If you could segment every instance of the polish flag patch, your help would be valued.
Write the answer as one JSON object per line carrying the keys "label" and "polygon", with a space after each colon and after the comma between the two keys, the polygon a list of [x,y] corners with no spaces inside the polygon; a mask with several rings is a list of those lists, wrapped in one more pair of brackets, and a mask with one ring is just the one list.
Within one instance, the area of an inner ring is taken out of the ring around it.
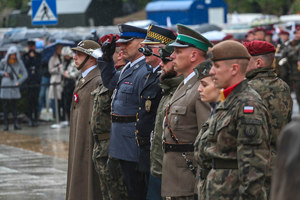
{"label": "polish flag patch", "polygon": [[244,106],[244,113],[253,113],[254,111],[254,107],[252,106]]}

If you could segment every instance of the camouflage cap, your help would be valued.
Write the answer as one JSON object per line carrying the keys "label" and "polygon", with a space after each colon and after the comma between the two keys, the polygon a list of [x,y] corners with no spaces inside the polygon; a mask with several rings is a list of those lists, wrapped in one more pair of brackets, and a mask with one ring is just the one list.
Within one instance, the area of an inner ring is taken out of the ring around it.
{"label": "camouflage cap", "polygon": [[206,60],[198,65],[193,69],[195,73],[198,78],[198,79],[202,79],[206,77],[210,76],[209,72],[212,67],[212,61],[210,60]]}
{"label": "camouflage cap", "polygon": [[82,41],[78,43],[77,47],[72,48],[72,50],[78,51],[84,53],[88,55],[92,55],[93,51],[97,49],[101,48],[99,44],[97,42],[90,40],[84,40],[86,41]]}
{"label": "camouflage cap", "polygon": [[231,40],[225,40],[227,41],[223,41],[217,44],[209,51],[208,55],[209,57],[213,62],[225,60],[240,59],[245,59],[250,60],[250,55],[248,52],[247,48],[239,42]]}
{"label": "camouflage cap", "polygon": [[206,52],[208,51],[208,48],[213,46],[213,44],[207,39],[199,33],[191,29],[186,26],[179,24],[177,26],[178,31],[178,35],[175,41],[171,46],[178,47],[194,47]]}
{"label": "camouflage cap", "polygon": [[166,44],[176,39],[176,37],[174,33],[170,30],[153,25],[151,25],[148,27],[146,39],[141,43],[144,44]]}

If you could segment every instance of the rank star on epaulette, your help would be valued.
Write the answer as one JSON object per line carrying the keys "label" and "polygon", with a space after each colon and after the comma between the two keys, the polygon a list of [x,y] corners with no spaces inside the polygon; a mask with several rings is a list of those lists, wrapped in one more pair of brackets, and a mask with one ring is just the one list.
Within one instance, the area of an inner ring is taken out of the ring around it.
{"label": "rank star on epaulette", "polygon": [[254,107],[252,106],[244,106],[244,113],[250,114],[254,112]]}

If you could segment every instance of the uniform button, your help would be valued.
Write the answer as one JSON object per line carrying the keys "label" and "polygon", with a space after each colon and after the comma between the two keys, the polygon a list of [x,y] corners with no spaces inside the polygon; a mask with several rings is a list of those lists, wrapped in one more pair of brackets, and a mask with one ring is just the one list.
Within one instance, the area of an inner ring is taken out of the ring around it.
{"label": "uniform button", "polygon": [[135,123],[135,126],[137,126],[137,123]]}
{"label": "uniform button", "polygon": [[142,95],[140,97],[142,100]]}
{"label": "uniform button", "polygon": [[141,107],[139,107],[139,110],[141,110]]}
{"label": "uniform button", "polygon": [[138,132],[140,131],[136,130],[136,134],[138,134]]}
{"label": "uniform button", "polygon": [[139,119],[137,119],[137,122],[139,122]]}

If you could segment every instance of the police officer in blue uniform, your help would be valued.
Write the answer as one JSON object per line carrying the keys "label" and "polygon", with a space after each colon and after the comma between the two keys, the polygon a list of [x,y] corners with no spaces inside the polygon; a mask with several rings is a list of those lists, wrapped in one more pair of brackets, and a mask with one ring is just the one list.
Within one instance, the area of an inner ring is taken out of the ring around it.
{"label": "police officer in blue uniform", "polygon": [[[138,51],[140,44],[146,36],[147,30],[125,24],[119,25],[120,37],[117,41],[114,38],[111,43],[104,42],[102,48],[103,56],[97,60],[101,71],[101,75],[104,86],[110,89],[114,89],[111,113],[112,121],[109,152],[108,168],[112,176],[117,176],[116,168],[115,166],[120,163],[128,193],[129,200],[140,200],[144,199],[142,191],[143,191],[143,175],[138,168],[138,164],[140,152],[135,137],[135,131],[136,113],[138,112],[139,104],[139,96],[143,89],[146,78],[149,73],[148,66],[142,53]],[[119,43],[121,51],[124,53],[124,58],[129,61],[122,71],[117,71],[114,67],[112,56],[115,50],[115,43]]]}
{"label": "police officer in blue uniform", "polygon": [[145,184],[144,193],[146,197],[150,170],[150,135],[154,128],[155,124],[155,119],[158,105],[162,96],[162,91],[160,86],[158,85],[161,72],[161,68],[159,64],[161,61],[159,54],[159,50],[165,47],[166,44],[176,39],[176,37],[172,31],[167,29],[162,28],[154,25],[150,25],[147,31],[147,36],[145,40],[141,43],[143,47],[139,49],[146,57],[146,63],[150,65],[148,68],[149,74],[145,82],[140,96],[139,109],[137,113],[136,132],[136,137],[137,143],[140,149],[139,166],[139,170],[144,173],[144,178],[143,180]]}

